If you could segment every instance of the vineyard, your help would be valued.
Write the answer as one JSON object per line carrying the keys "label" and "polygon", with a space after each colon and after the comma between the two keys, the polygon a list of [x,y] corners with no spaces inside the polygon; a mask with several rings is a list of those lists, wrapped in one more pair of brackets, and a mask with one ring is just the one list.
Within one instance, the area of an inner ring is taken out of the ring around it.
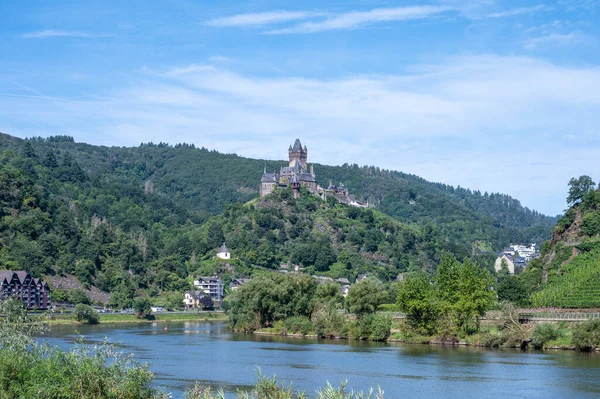
{"label": "vineyard", "polygon": [[533,294],[531,298],[533,306],[548,307],[585,308],[600,307],[600,249],[578,255],[570,262],[561,268],[558,275],[551,278],[549,283],[538,292]]}

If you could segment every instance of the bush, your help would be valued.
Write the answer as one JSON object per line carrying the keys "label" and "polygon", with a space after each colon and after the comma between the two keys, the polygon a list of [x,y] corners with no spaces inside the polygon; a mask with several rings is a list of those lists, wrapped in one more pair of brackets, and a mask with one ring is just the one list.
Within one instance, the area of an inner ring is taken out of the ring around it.
{"label": "bush", "polygon": [[99,315],[91,306],[83,304],[76,304],[73,314],[76,320],[80,323],[94,324],[98,324],[100,319]]}
{"label": "bush", "polygon": [[286,329],[288,333],[296,334],[300,334],[307,335],[313,330],[313,326],[310,320],[306,317],[293,317],[286,319],[284,324]]}
{"label": "bush", "polygon": [[573,332],[572,341],[577,350],[584,351],[591,351],[600,345],[600,319],[594,319],[582,323],[576,326]]}
{"label": "bush", "polygon": [[531,341],[534,348],[538,349],[542,349],[547,342],[554,340],[560,337],[561,333],[556,327],[551,324],[538,324],[535,328],[532,334]]}
{"label": "bush", "polygon": [[103,344],[98,346],[78,345],[74,350],[64,351],[60,348],[37,344],[32,335],[42,330],[34,328],[39,322],[39,318],[29,318],[24,307],[16,301],[0,301],[0,313],[5,314],[0,320],[0,399],[58,398],[65,399],[106,399],[125,398],[148,399],[166,399],[166,396],[151,388],[152,374],[145,368],[131,362],[129,356],[117,353],[111,345]]}
{"label": "bush", "polygon": [[381,314],[376,314],[372,317],[371,324],[371,333],[368,338],[373,341],[384,341],[390,336],[392,320],[390,316]]}
{"label": "bush", "polygon": [[321,337],[335,337],[346,336],[347,325],[346,316],[338,311],[338,309],[333,306],[328,306],[326,305],[317,307],[313,313],[312,318],[313,329],[316,334]]}
{"label": "bush", "polygon": [[506,333],[489,331],[482,334],[481,333],[480,344],[486,347],[495,348],[499,348],[508,341],[508,337]]}
{"label": "bush", "polygon": [[151,308],[152,306],[150,302],[147,298],[136,298],[134,302],[134,309],[137,318],[150,318],[151,316]]}
{"label": "bush", "polygon": [[76,288],[78,289],[73,289],[68,292],[68,300],[70,303],[77,304],[84,304],[88,305],[92,304],[90,299],[87,295],[84,290],[80,289]]}

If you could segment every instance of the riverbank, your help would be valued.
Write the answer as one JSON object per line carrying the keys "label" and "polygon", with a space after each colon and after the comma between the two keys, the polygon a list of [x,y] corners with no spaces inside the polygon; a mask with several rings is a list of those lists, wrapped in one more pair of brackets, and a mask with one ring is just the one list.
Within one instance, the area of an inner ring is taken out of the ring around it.
{"label": "riverbank", "polygon": [[[572,351],[583,350],[574,343],[573,336],[576,326],[565,323],[549,323],[541,330],[551,330],[553,334],[540,339],[540,335],[545,333],[537,330],[535,325],[523,325],[523,329],[516,334],[507,334],[501,326],[495,325],[484,327],[477,333],[461,337],[442,337],[434,335],[421,335],[408,328],[405,323],[395,321],[388,338],[377,341],[382,342],[409,344],[493,348],[498,349],[502,348],[527,350],[532,349],[555,350],[568,350]],[[306,334],[296,332],[290,333],[278,328],[264,328],[251,332],[256,335],[271,336],[280,336],[294,338],[373,341],[368,339],[359,339],[348,336],[336,336],[322,337],[312,331]],[[600,352],[600,343],[596,343],[583,351]]]}
{"label": "riverbank", "polygon": [[[114,324],[126,323],[137,324],[142,323],[165,322],[203,321],[227,321],[227,316],[221,312],[202,312],[200,313],[163,313],[155,314],[153,319],[140,319],[132,314],[121,314],[117,313],[113,314],[109,313],[100,315],[100,323],[116,323]],[[49,325],[59,325],[80,324],[72,314],[57,314],[51,316],[47,321]]]}

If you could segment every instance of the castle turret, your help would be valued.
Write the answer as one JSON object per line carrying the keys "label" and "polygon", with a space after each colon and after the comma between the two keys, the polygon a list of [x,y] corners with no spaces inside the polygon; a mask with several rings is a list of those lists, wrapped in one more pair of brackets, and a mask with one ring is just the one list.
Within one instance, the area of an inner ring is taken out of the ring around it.
{"label": "castle turret", "polygon": [[289,167],[293,167],[297,161],[305,171],[307,167],[307,147],[305,146],[303,148],[299,139],[296,139],[293,146],[294,147],[290,146],[289,153]]}

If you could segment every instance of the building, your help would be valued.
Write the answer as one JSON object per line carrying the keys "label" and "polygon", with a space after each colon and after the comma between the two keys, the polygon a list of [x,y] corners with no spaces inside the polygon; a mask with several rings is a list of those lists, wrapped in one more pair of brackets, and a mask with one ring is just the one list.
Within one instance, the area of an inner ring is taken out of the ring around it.
{"label": "building", "polygon": [[194,285],[198,290],[210,295],[213,300],[219,302],[223,300],[224,296],[224,286],[223,282],[219,277],[215,276],[211,277],[206,277],[202,276],[194,281]]}
{"label": "building", "polygon": [[495,262],[494,267],[495,271],[498,272],[502,270],[502,261],[505,261],[507,265],[509,273],[514,275],[515,271],[515,264],[514,264],[512,256],[505,254],[503,254],[503,255],[497,258]]}
{"label": "building", "polygon": [[185,309],[203,308],[201,301],[207,294],[203,291],[194,290],[196,291],[189,291],[185,292],[183,301]]}
{"label": "building", "polygon": [[312,194],[318,194],[318,188],[314,171],[314,167],[311,166],[309,173],[307,159],[307,146],[302,147],[300,140],[296,139],[293,146],[290,146],[288,150],[289,162],[288,166],[280,168],[280,172],[267,173],[266,167],[261,180],[260,197],[270,194],[277,188],[284,188],[291,187],[296,198],[299,194],[301,187],[306,187]]}
{"label": "building", "polygon": [[231,255],[225,243],[225,241],[222,246],[218,249],[216,256],[221,259],[230,259]]}
{"label": "building", "polygon": [[12,297],[23,301],[24,305],[29,309],[35,309],[46,310],[51,306],[50,297],[50,290],[48,285],[40,278],[33,278],[30,274],[25,271],[20,271],[0,270],[0,300],[4,300]]}
{"label": "building", "polygon": [[229,285],[231,290],[234,291],[238,289],[245,284],[251,280],[252,279],[247,279],[240,278],[236,279],[233,279]]}
{"label": "building", "polygon": [[304,187],[311,193],[324,199],[328,197],[334,197],[338,202],[357,207],[368,207],[368,203],[359,202],[351,196],[342,182],[338,185],[329,184],[328,188],[324,189],[316,183],[316,177],[313,166],[308,167],[307,158],[308,151],[306,146],[303,147],[299,139],[296,139],[293,146],[289,146],[288,153],[289,161],[288,166],[281,167],[279,172],[268,173],[265,167],[261,181],[260,192],[261,198],[269,194],[273,193],[276,188],[291,188],[293,192],[294,197],[299,197],[301,189]]}

